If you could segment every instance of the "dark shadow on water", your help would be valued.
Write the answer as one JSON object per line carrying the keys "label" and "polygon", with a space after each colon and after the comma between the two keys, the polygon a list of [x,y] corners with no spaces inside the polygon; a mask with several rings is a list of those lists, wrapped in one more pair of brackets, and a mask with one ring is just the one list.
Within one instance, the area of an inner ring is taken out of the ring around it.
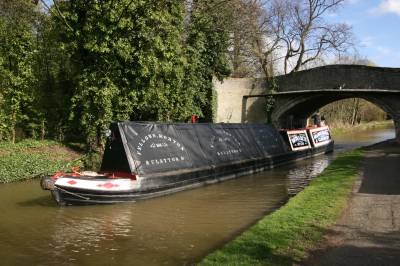
{"label": "dark shadow on water", "polygon": [[20,202],[16,203],[20,206],[25,207],[34,207],[38,206],[53,207],[57,207],[57,205],[50,195],[46,196],[44,196],[40,197],[25,201]]}

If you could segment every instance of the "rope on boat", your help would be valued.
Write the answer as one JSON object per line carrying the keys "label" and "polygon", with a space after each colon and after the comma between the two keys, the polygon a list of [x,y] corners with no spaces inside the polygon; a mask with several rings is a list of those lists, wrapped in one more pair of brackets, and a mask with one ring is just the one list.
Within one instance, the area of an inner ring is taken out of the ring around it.
{"label": "rope on boat", "polygon": [[79,194],[68,191],[59,187],[56,188],[58,189],[65,193],[72,195],[76,197],[81,198],[85,200],[89,200],[91,199],[80,195]]}

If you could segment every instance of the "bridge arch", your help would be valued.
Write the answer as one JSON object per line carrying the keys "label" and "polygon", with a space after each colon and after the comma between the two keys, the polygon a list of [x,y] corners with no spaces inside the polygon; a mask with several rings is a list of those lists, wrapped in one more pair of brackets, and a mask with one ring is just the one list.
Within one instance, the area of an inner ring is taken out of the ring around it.
{"label": "bridge arch", "polygon": [[287,128],[298,127],[302,127],[306,126],[307,120],[315,111],[331,103],[341,100],[351,98],[359,98],[364,99],[376,105],[386,112],[390,117],[395,118],[397,114],[398,102],[399,99],[395,95],[388,93],[385,95],[370,93],[345,92],[343,93],[329,92],[331,93],[323,93],[319,94],[313,93],[297,95],[292,95],[278,96],[276,100],[275,109],[272,116],[273,122],[279,127]]}
{"label": "bridge arch", "polygon": [[278,91],[273,95],[276,100],[275,108],[272,114],[273,122],[279,126],[287,126],[288,121],[296,121],[300,126],[304,126],[306,122],[306,118],[316,110],[332,102],[343,99],[350,98],[362,98],[375,104],[388,113],[394,121],[396,129],[396,138],[400,141],[400,68],[390,68],[374,67],[355,65],[329,65],[287,75],[277,77]]}

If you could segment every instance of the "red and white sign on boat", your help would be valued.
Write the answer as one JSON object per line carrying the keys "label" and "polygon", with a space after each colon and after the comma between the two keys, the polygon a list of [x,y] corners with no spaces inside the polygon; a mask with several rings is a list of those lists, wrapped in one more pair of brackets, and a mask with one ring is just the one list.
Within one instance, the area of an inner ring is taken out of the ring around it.
{"label": "red and white sign on boat", "polygon": [[310,128],[309,131],[311,140],[314,147],[319,147],[327,144],[332,141],[330,140],[332,139],[331,136],[330,131],[328,126],[324,126],[322,127]]}
{"label": "red and white sign on boat", "polygon": [[288,138],[291,149],[291,150],[295,151],[299,150],[310,149],[311,147],[309,139],[306,130],[289,130],[285,133],[287,133]]}

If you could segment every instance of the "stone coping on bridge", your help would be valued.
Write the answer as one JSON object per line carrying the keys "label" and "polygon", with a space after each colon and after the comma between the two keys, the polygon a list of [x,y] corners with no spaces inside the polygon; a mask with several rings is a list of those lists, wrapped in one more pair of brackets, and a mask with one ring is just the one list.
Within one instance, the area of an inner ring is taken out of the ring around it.
{"label": "stone coping on bridge", "polygon": [[286,75],[277,76],[278,92],[310,90],[325,90],[329,89],[334,90],[369,90],[400,91],[400,68],[394,68],[376,67],[361,65],[327,65],[297,72]]}

